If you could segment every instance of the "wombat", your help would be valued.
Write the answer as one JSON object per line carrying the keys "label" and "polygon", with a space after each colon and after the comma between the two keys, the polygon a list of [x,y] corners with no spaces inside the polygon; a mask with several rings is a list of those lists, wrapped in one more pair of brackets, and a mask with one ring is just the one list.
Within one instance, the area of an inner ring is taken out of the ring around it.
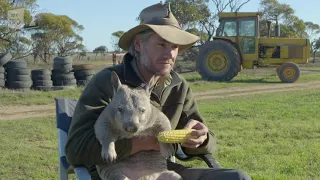
{"label": "wombat", "polygon": [[119,161],[116,160],[117,156],[115,149],[115,141],[124,138],[131,138],[135,136],[156,136],[159,132],[164,131],[171,130],[171,125],[169,120],[165,114],[164,114],[150,103],[151,88],[155,82],[154,78],[144,87],[131,88],[126,85],[121,84],[118,75],[112,71],[111,80],[114,92],[112,100],[103,111],[97,120],[94,127],[97,138],[102,147],[101,156],[107,162],[104,164],[96,166],[99,174],[102,179],[123,180],[145,180],[159,180],[163,179],[178,180],[182,179],[180,175],[173,171],[168,171],[166,164],[166,158],[174,154],[174,147],[170,144],[159,142],[160,151],[141,151],[123,160]]}

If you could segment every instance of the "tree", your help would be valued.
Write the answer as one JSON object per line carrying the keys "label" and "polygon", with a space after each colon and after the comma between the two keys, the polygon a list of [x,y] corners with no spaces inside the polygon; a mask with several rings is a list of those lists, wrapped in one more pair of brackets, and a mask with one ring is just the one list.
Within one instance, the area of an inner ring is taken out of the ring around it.
{"label": "tree", "polygon": [[316,44],[319,39],[320,30],[320,26],[317,24],[315,24],[311,22],[305,22],[306,30],[307,37],[310,39],[311,47],[311,52],[313,55],[313,62],[315,62],[315,56],[318,49],[316,51],[317,46]]}
{"label": "tree", "polygon": [[170,7],[175,16],[179,23],[182,29],[187,29],[194,28],[197,24],[198,22],[203,20],[209,18],[211,14],[209,9],[207,5],[208,1],[209,0],[168,0],[164,3],[168,5],[170,2]]}
{"label": "tree", "polygon": [[37,15],[36,22],[39,27],[39,31],[46,34],[43,38],[47,38],[47,42],[51,44],[52,51],[56,52],[60,56],[66,56],[72,53],[77,50],[81,50],[85,47],[82,43],[83,38],[77,34],[85,28],[81,25],[80,25],[74,20],[67,16],[63,15],[57,15],[50,13],[42,13]]}
{"label": "tree", "polygon": [[[24,25],[29,24],[32,19],[31,13],[33,8],[37,7],[36,0],[17,0],[15,1],[11,0],[7,1],[3,0],[0,0],[0,51],[7,49],[9,50],[13,48],[17,50],[17,45],[26,42],[23,36],[25,30],[23,29]],[[13,53],[13,59],[21,55],[19,54]],[[22,51],[17,51],[22,53]],[[26,52],[27,54],[27,49]]]}
{"label": "tree", "polygon": [[115,31],[117,32],[113,32],[112,35],[111,39],[111,43],[114,49],[114,51],[119,52],[120,52],[120,47],[119,49],[118,43],[120,38],[124,33],[124,31]]}
{"label": "tree", "polygon": [[[305,37],[306,33],[305,32],[306,28],[303,21],[293,14],[295,13],[295,12],[290,5],[284,3],[280,3],[276,0],[261,0],[260,2],[260,6],[261,10],[260,10],[263,14],[260,25],[260,35],[263,36],[268,36],[267,21],[269,20],[273,21],[278,20],[280,25],[280,33],[281,37],[295,38],[296,37]],[[271,31],[273,35],[274,33],[274,22],[271,27]]]}
{"label": "tree", "polygon": [[320,49],[320,38],[316,39],[318,40],[314,40],[316,41],[313,43],[311,48],[314,50],[312,51],[314,59],[313,58],[313,63],[315,63],[315,60],[316,54]]}
{"label": "tree", "polygon": [[105,52],[109,51],[108,50],[106,46],[102,45],[103,46],[100,46],[94,49],[93,52],[94,53],[96,54],[95,59],[96,61],[96,56],[99,54],[101,54],[101,56],[104,60],[105,58]]}

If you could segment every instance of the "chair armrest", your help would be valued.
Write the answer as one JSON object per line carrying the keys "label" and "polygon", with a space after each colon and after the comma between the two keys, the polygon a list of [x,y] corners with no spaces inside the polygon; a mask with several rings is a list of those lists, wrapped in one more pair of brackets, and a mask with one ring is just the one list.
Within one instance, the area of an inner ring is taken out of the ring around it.
{"label": "chair armrest", "polygon": [[186,155],[181,148],[179,144],[177,151],[175,155],[176,158],[182,161],[190,161],[195,159],[199,159],[204,160],[208,167],[216,169],[222,168],[221,167],[216,159],[210,154],[206,154],[190,155]]}
{"label": "chair armrest", "polygon": [[88,171],[85,167],[77,166],[75,167],[73,167],[73,169],[76,175],[77,179],[78,180],[91,180],[91,178]]}

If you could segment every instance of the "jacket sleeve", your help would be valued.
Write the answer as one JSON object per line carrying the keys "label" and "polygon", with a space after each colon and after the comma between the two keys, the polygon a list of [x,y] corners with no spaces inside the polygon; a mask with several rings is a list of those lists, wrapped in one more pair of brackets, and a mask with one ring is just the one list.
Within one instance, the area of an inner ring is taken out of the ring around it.
{"label": "jacket sleeve", "polygon": [[[99,75],[95,75],[100,77],[95,77],[89,82],[84,90],[81,95],[76,106],[68,134],[68,137],[65,149],[67,158],[69,163],[73,165],[92,165],[103,164],[104,162],[101,157],[101,146],[99,142],[96,138],[94,130],[94,125],[96,121],[100,114],[107,105],[111,100],[112,92],[112,87],[109,81],[104,78],[109,77],[107,72],[103,72]],[[122,139],[115,142],[116,148],[117,158],[121,159],[130,155],[131,149],[131,139]]]}
{"label": "jacket sleeve", "polygon": [[214,152],[216,148],[216,140],[215,135],[212,130],[210,130],[207,124],[201,115],[199,111],[198,106],[194,97],[192,91],[190,87],[188,87],[187,90],[186,97],[183,108],[183,113],[181,116],[178,126],[179,128],[183,128],[188,122],[191,119],[199,121],[203,123],[208,127],[209,131],[207,135],[208,138],[206,139],[204,143],[197,148],[196,149],[192,149],[183,147],[181,147],[185,154],[189,155],[214,153]]}

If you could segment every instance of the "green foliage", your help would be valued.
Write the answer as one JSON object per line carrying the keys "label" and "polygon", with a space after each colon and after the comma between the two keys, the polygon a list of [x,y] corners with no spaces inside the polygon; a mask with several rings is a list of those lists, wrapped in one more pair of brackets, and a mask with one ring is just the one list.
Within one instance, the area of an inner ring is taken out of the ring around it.
{"label": "green foliage", "polygon": [[[33,37],[36,41],[35,45],[38,49],[39,55],[44,54],[50,55],[51,51],[55,51],[59,56],[71,55],[69,54],[76,50],[81,50],[85,47],[82,43],[83,38],[77,33],[81,32],[84,28],[81,24],[80,26],[76,21],[65,15],[57,15],[50,13],[41,13],[36,16],[36,23],[38,26],[38,30]],[[42,48],[46,46],[46,49]],[[48,59],[45,56],[44,59]]]}
{"label": "green foliage", "polygon": [[119,40],[121,36],[126,32],[122,31],[117,31],[115,32],[114,32],[110,35],[112,35],[111,38],[111,43],[115,51],[118,52],[120,51],[120,49],[118,45]]}
{"label": "green foliage", "polygon": [[183,29],[193,27],[200,21],[207,21],[208,19],[211,15],[210,9],[209,9],[207,4],[209,0],[168,0],[164,3],[168,4],[169,2],[172,11],[182,27]]}
{"label": "green foliage", "polygon": [[[260,3],[260,8],[262,9],[263,17],[262,15],[262,20],[260,26],[260,32],[261,36],[267,36],[268,31],[267,30],[266,22],[267,20],[271,20],[273,22],[277,19],[279,20],[280,26],[280,31],[281,37],[298,38],[296,37],[302,38],[307,36],[306,31],[306,27],[303,21],[298,17],[294,15],[295,13],[294,9],[288,4],[282,3],[280,3],[276,0],[261,0]],[[271,31],[273,35],[274,33],[274,25],[275,23],[273,23],[271,27]]]}

